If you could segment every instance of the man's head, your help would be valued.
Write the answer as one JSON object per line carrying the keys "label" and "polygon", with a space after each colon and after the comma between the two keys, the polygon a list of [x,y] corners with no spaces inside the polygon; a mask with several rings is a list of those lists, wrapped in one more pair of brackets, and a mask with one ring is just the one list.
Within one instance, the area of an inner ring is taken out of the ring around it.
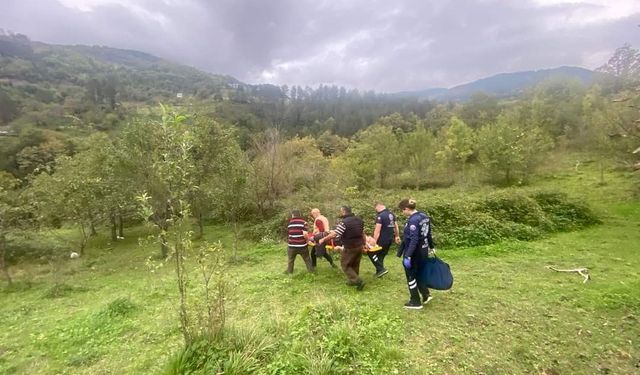
{"label": "man's head", "polygon": [[346,205],[342,205],[344,206],[341,206],[340,211],[341,217],[345,217],[350,215],[352,214],[352,210],[350,206]]}
{"label": "man's head", "polygon": [[302,216],[301,211],[296,209],[295,209],[291,211],[291,217],[294,218],[301,218]]}
{"label": "man's head", "polygon": [[375,207],[376,212],[380,212],[387,208],[386,207],[383,203],[379,202],[376,202]]}
{"label": "man's head", "polygon": [[321,213],[319,209],[318,208],[314,208],[311,210],[311,214],[313,218],[317,218]]}
{"label": "man's head", "polygon": [[416,202],[414,199],[406,198],[402,200],[401,200],[399,204],[398,203],[398,208],[402,211],[403,215],[408,216],[415,211],[416,207]]}

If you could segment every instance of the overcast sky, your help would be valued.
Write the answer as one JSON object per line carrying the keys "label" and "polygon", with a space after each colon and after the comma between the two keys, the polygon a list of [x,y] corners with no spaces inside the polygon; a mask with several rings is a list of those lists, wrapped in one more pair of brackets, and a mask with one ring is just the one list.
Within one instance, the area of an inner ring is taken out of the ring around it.
{"label": "overcast sky", "polygon": [[262,83],[310,85],[329,84],[388,92],[436,87],[449,87],[498,73],[531,70],[568,65],[595,68],[606,62],[616,48],[626,43],[640,48],[640,0],[517,0],[511,1],[469,0],[443,1],[431,0],[85,0],[0,0],[0,28],[28,35],[31,39],[49,43],[98,45],[139,50],[215,73],[228,74],[248,83]]}

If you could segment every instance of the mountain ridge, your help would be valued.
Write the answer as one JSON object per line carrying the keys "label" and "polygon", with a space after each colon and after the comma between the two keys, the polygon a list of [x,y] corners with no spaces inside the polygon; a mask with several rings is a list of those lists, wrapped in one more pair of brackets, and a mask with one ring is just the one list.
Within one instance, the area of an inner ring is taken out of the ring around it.
{"label": "mountain ridge", "polygon": [[533,86],[549,78],[560,77],[565,77],[577,79],[585,84],[590,84],[600,73],[585,68],[572,66],[560,66],[560,67],[535,70],[501,73],[479,79],[449,88],[434,88],[410,91],[406,91],[390,94],[397,97],[417,97],[422,99],[440,101],[463,101],[467,100],[474,94],[479,92],[503,98],[515,96],[521,94],[523,90]]}

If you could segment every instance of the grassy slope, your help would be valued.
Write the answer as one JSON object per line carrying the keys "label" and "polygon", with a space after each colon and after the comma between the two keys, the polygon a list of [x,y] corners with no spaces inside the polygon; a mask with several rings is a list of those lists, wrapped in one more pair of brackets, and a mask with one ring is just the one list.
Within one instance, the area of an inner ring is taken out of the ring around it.
{"label": "grassy slope", "polygon": [[[294,277],[282,275],[286,261],[282,245],[244,244],[240,262],[232,266],[233,290],[228,305],[231,326],[256,328],[277,343],[271,354],[272,367],[262,370],[287,369],[287,361],[310,363],[356,357],[353,373],[382,371],[386,373],[439,373],[636,374],[640,365],[640,253],[640,202],[628,199],[631,181],[625,176],[611,174],[608,185],[599,186],[594,173],[570,172],[550,176],[536,185],[557,186],[589,201],[602,216],[605,224],[577,232],[558,234],[536,242],[510,242],[468,249],[452,249],[441,254],[451,265],[457,280],[451,292],[435,292],[435,299],[423,311],[405,311],[400,307],[408,298],[401,265],[393,256],[387,262],[391,272],[382,280],[372,278],[373,268],[366,259],[361,270],[368,284],[363,294],[344,286],[342,275],[321,261],[317,275],[308,275],[298,260]],[[94,241],[86,259],[63,263],[61,279],[69,289],[54,289],[47,265],[32,265],[14,268],[18,287],[0,292],[0,320],[4,326],[0,333],[0,373],[48,374],[53,373],[103,374],[118,373],[157,373],[182,343],[177,327],[176,290],[169,264],[152,274],[145,265],[148,256],[157,251],[153,245],[139,246],[136,237],[145,233],[140,227],[115,245],[102,238]],[[551,272],[546,265],[570,268],[581,266],[590,268],[593,279],[584,285],[579,275]],[[211,227],[208,236],[229,243],[229,233],[223,228]],[[112,315],[119,305],[127,313]],[[30,289],[23,286],[28,278],[34,283]],[[124,307],[116,302],[125,297]],[[343,351],[348,347],[356,354]]]}

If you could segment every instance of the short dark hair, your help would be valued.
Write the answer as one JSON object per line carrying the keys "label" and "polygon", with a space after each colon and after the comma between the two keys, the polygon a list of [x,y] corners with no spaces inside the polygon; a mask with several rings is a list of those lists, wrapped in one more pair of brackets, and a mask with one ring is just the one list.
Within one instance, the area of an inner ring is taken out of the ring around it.
{"label": "short dark hair", "polygon": [[341,211],[342,210],[347,214],[351,214],[352,212],[352,208],[350,206],[346,205],[342,205],[341,207]]}
{"label": "short dark hair", "polygon": [[406,208],[412,209],[412,210],[416,208],[416,202],[414,199],[406,198],[404,199],[402,199],[398,205],[398,208],[402,210]]}
{"label": "short dark hair", "polygon": [[297,209],[295,209],[291,211],[291,214],[292,218],[301,218],[302,216],[301,211]]}

